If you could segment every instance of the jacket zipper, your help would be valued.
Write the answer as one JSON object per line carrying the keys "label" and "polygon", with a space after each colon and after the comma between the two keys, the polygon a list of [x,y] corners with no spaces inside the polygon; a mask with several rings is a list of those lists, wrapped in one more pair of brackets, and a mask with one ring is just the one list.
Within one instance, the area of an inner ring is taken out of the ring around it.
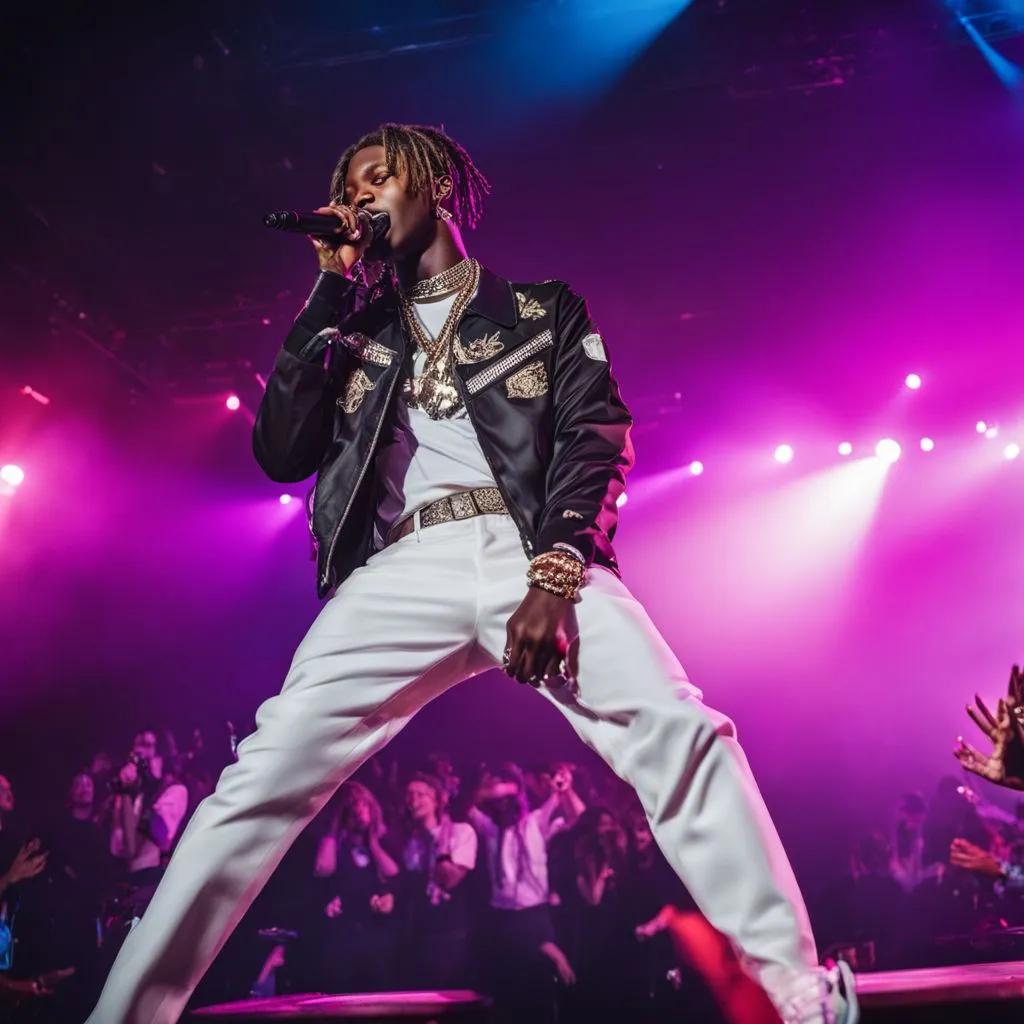
{"label": "jacket zipper", "polygon": [[[500,477],[496,470],[490,455],[484,444],[480,442],[480,447],[499,491],[519,532],[524,551],[528,558],[533,558],[533,543],[527,539],[525,527],[515,505],[511,500],[503,485]],[[479,443],[480,433],[468,400],[465,385],[457,371],[454,376],[468,416],[473,426]]]}
{"label": "jacket zipper", "polygon": [[363,463],[358,477],[347,504],[332,535],[326,558],[324,575],[320,578],[321,587],[327,587],[336,543],[342,528],[348,516],[363,479],[376,450],[377,444],[390,403],[397,380],[401,375],[400,365],[395,371],[393,378],[388,388],[386,396],[382,409],[367,456]]}

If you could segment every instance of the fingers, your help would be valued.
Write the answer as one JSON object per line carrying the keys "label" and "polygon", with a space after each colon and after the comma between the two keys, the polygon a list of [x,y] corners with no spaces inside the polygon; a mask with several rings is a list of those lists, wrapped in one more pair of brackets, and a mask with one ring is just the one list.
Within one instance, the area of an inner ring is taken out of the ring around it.
{"label": "fingers", "polygon": [[[975,699],[977,706],[982,715],[992,728],[995,728],[997,724],[996,719],[992,714],[980,696],[976,694]],[[1001,699],[999,703],[1001,707],[1004,703]]]}
{"label": "fingers", "polygon": [[319,208],[315,212],[319,214],[336,216],[339,221],[338,233],[343,235],[351,241],[356,241],[361,234],[362,226],[357,217],[355,212],[351,207],[343,206],[328,206]]}
{"label": "fingers", "polygon": [[968,705],[966,707],[967,714],[978,727],[990,740],[995,741],[997,733],[997,729],[995,720],[979,697],[977,702],[982,710],[980,711]]}
{"label": "fingers", "polygon": [[566,654],[566,663],[565,674],[569,681],[574,685],[578,682],[579,676],[579,657],[580,641],[578,636],[571,643]]}
{"label": "fingers", "polygon": [[534,647],[525,638],[509,635],[507,639],[503,668],[507,675],[521,683],[527,683],[535,687],[539,686],[539,682],[535,677],[534,665],[535,653]]}

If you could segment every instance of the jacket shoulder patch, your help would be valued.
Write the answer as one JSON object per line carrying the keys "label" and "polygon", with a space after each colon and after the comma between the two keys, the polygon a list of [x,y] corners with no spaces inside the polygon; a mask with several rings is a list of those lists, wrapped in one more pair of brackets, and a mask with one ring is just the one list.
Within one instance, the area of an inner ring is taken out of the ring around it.
{"label": "jacket shoulder patch", "polygon": [[586,355],[593,360],[604,362],[608,361],[607,355],[602,338],[599,333],[592,333],[584,337],[582,344]]}

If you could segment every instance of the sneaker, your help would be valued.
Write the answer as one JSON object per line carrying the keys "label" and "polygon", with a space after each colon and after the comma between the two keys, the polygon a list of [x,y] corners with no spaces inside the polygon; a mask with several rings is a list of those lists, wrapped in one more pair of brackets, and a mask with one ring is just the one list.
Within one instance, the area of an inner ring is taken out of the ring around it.
{"label": "sneaker", "polygon": [[828,968],[820,968],[812,973],[794,976],[780,993],[775,994],[778,1010],[785,1024],[858,1024],[860,1016],[855,991],[853,974],[848,964],[841,961]]}

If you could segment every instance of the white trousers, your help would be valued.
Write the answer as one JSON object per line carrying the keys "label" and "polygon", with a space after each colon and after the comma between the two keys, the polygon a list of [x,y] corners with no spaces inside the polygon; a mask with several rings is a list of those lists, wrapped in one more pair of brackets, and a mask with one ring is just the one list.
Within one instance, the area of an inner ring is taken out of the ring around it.
{"label": "white trousers", "polygon": [[[376,555],[343,584],[312,625],[295,656],[281,693],[259,707],[256,731],[239,745],[238,760],[224,771],[214,793],[198,807],[141,922],[126,939],[88,1024],[175,1024],[193,990],[296,837],[346,778],[387,743],[427,702],[464,678],[499,665],[506,643],[506,623],[525,595],[527,562],[516,529],[508,517],[486,516],[437,526],[410,535]],[[613,574],[600,568],[590,571],[577,611],[580,636],[579,695],[539,690],[641,798],[657,842],[711,923],[732,938],[767,981],[773,974],[810,971],[816,964],[814,941],[796,880],[728,719],[707,707],[639,603]]]}

